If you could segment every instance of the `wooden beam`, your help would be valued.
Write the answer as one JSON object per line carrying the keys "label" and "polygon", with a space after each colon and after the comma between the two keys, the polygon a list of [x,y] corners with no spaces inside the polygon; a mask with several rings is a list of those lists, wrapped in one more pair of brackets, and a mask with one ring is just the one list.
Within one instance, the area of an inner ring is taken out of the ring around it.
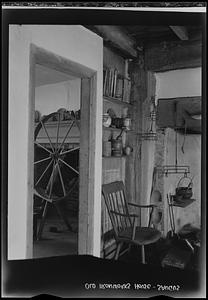
{"label": "wooden beam", "polygon": [[145,66],[147,70],[155,71],[159,72],[160,71],[166,71],[176,69],[187,68],[200,67],[202,64],[202,45],[201,41],[197,41],[193,42],[189,41],[179,41],[176,43],[162,43],[158,45],[152,45],[145,49]]}
{"label": "wooden beam", "polygon": [[187,40],[189,39],[188,34],[187,28],[183,26],[169,26],[172,30],[179,38],[181,40]]}
{"label": "wooden beam", "polygon": [[147,78],[147,72],[140,65],[135,63],[132,61],[129,65],[129,72],[132,79],[132,83],[131,100],[133,104],[133,108],[129,112],[130,116],[134,122],[134,131],[128,133],[126,143],[132,146],[133,150],[132,154],[126,157],[125,182],[126,189],[127,195],[129,202],[135,202],[139,204],[141,199],[141,140],[137,138],[135,134],[141,132],[142,128],[142,104],[144,100],[147,96],[146,82]]}
{"label": "wooden beam", "polygon": [[36,62],[36,64],[44,65],[45,67],[64,73],[71,75],[75,77],[81,78],[85,77],[88,78],[92,76],[93,76],[94,72],[90,69],[87,67],[69,60],[65,58],[50,51],[44,49],[33,44],[31,44],[31,51],[33,51],[35,56]]}
{"label": "wooden beam", "polygon": [[137,57],[137,50],[134,48],[136,44],[136,41],[128,36],[119,26],[99,25],[94,25],[95,28],[102,37],[103,37],[104,41],[109,42],[116,48],[120,50],[129,55],[129,56],[134,58]]}

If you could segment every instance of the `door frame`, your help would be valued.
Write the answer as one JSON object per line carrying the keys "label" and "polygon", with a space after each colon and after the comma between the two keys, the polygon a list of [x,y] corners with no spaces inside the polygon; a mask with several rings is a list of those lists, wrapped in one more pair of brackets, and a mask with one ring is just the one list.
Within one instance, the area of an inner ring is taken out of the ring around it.
{"label": "door frame", "polygon": [[[30,78],[29,83],[30,113],[29,136],[29,161],[29,182],[30,182],[28,194],[31,203],[33,203],[33,181],[34,171],[33,167],[34,155],[34,121],[35,99],[35,65],[40,64],[52,69],[81,78],[81,101],[80,105],[81,113],[80,142],[80,169],[79,208],[78,245],[78,254],[90,254],[92,255],[100,252],[100,247],[99,240],[96,241],[97,245],[96,246],[97,250],[94,249],[95,242],[94,219],[96,216],[94,209],[95,197],[95,175],[97,168],[101,168],[103,166],[96,166],[95,161],[95,154],[99,141],[96,140],[96,126],[95,126],[97,118],[96,114],[97,98],[96,90],[97,84],[97,72],[85,66],[60,56],[56,54],[32,44],[30,45]],[[28,204],[28,214],[32,217],[27,218],[28,222],[27,248],[31,254],[33,247],[33,240],[31,242],[33,218],[33,205]]]}

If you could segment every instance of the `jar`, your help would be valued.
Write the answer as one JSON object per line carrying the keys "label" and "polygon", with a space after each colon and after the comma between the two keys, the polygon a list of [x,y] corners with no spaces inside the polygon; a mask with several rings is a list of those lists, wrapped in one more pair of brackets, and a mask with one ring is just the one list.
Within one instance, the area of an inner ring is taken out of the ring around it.
{"label": "jar", "polygon": [[41,115],[39,111],[37,110],[35,110],[35,122],[39,122],[41,117]]}
{"label": "jar", "polygon": [[131,118],[125,118],[124,121],[124,126],[126,129],[127,130],[131,130]]}
{"label": "jar", "polygon": [[111,118],[109,114],[108,113],[104,113],[103,116],[103,126],[105,127],[109,127],[111,124]]}
{"label": "jar", "polygon": [[112,139],[112,155],[118,157],[122,156],[122,139]]}
{"label": "jar", "polygon": [[65,119],[65,113],[68,111],[64,108],[61,108],[56,111],[60,114],[60,121],[64,121]]}
{"label": "jar", "polygon": [[124,152],[128,157],[130,155],[133,149],[131,148],[133,147],[127,146],[124,148]]}

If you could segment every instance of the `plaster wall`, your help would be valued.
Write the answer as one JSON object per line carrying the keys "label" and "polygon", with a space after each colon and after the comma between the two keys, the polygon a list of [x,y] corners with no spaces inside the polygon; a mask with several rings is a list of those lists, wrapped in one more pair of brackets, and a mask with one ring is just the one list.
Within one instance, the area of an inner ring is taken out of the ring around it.
{"label": "plaster wall", "polygon": [[97,78],[96,95],[97,99],[95,128],[95,139],[96,149],[94,158],[95,162],[95,177],[93,196],[96,199],[94,207],[93,222],[93,255],[100,256],[100,238],[101,196],[100,189],[101,185],[102,145],[100,133],[102,129],[102,93],[103,59],[103,43],[102,39],[82,26],[76,25],[9,25],[9,103],[8,128],[9,132],[8,141],[8,259],[17,259],[32,258],[32,207],[33,199],[32,195],[33,181],[33,153],[33,142],[29,137],[33,136],[33,120],[35,105],[31,103],[30,86],[30,48],[32,44],[74,62],[85,66],[97,73]]}
{"label": "plaster wall", "polygon": [[[185,136],[181,134],[177,134],[177,153],[178,165],[188,165],[190,168],[190,177],[193,177],[193,198],[197,200],[186,208],[175,208],[176,232],[184,225],[189,223],[200,228],[201,222],[201,134],[189,134]],[[194,96],[201,96],[201,68],[194,68],[192,69],[177,70],[161,73],[156,73],[156,98],[170,98]],[[162,145],[162,147],[156,147],[160,152],[155,155],[155,164],[158,165],[175,165],[175,133],[173,129],[167,128],[165,131],[165,135],[161,135],[159,141]],[[184,174],[172,174],[167,177],[163,176],[161,187],[163,186],[164,210],[164,232],[167,233],[170,228],[167,203],[167,193],[175,194],[175,189],[179,180]],[[184,153],[182,150],[182,146],[184,143]],[[187,180],[183,183],[186,184]]]}
{"label": "plaster wall", "polygon": [[[186,224],[190,224],[197,227],[201,227],[201,135],[196,134],[189,135],[185,137],[185,144],[184,141],[184,135],[178,134],[177,143],[178,147],[177,148],[178,165],[185,165],[190,167],[190,174],[188,174],[188,177],[193,178],[193,188],[192,186],[193,194],[193,199],[195,199],[195,202],[185,208],[174,208],[176,231],[178,231],[182,226]],[[165,164],[170,165],[175,165],[175,132],[172,128],[167,128],[165,136]],[[166,196],[168,193],[175,194],[175,189],[178,185],[179,181],[183,176],[183,174],[173,174],[166,177],[164,177],[164,193],[165,201],[167,201]],[[180,186],[187,186],[190,181],[187,177],[187,179],[182,179]],[[165,227],[166,231],[170,230],[169,218],[167,218]],[[166,210],[165,215],[167,216],[168,212],[167,203],[165,203]],[[184,154],[182,151],[182,146],[184,142]]]}
{"label": "plaster wall", "polygon": [[81,81],[78,77],[78,79],[53,84],[43,85],[35,88],[35,109],[39,111],[42,115],[46,115],[56,111],[61,108],[65,108],[67,110],[73,110],[75,111],[80,109],[80,87]]}
{"label": "plaster wall", "polygon": [[201,96],[201,74],[202,72],[201,68],[193,68],[191,69],[183,69],[166,72],[160,72],[156,73],[156,97],[157,99],[162,98],[173,98],[180,97],[197,96]]}

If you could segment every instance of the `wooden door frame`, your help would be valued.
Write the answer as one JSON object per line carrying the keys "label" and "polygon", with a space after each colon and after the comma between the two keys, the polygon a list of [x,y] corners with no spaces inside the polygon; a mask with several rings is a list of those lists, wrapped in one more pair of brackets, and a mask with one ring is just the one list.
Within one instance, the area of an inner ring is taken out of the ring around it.
{"label": "wooden door frame", "polygon": [[[79,215],[78,238],[78,254],[94,254],[94,232],[93,227],[95,215],[94,214],[94,188],[95,184],[94,181],[96,169],[94,156],[95,158],[96,144],[95,139],[96,127],[95,129],[97,98],[96,92],[97,82],[97,72],[87,67],[46,50],[31,44],[30,51],[30,78],[29,82],[30,100],[30,110],[29,139],[29,149],[32,149],[30,159],[29,181],[33,183],[33,167],[34,155],[33,151],[34,139],[34,126],[35,92],[35,65],[39,64],[58,71],[72,75],[81,79],[81,102],[80,106],[81,112],[80,143],[80,172]],[[33,213],[32,213],[31,204],[28,211],[30,224],[28,224],[30,236],[30,238],[28,233],[28,248],[33,248],[33,242],[31,243]],[[28,194],[33,203],[33,185],[30,183]]]}

